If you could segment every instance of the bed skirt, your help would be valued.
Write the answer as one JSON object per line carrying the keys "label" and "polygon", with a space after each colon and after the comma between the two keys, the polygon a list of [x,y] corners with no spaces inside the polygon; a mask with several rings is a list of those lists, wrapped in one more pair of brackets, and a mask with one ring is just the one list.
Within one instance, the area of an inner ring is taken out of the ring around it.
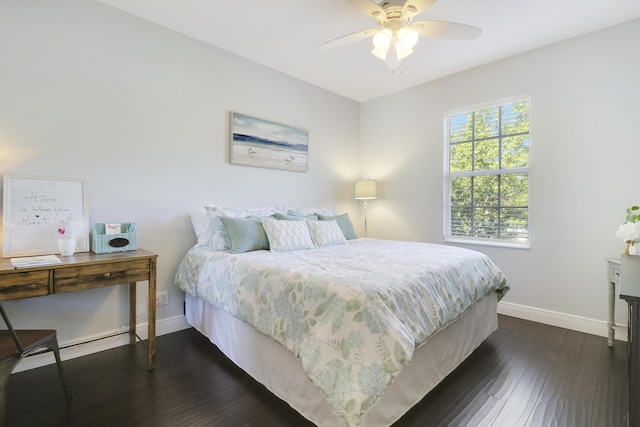
{"label": "bed skirt", "polygon": [[[218,308],[186,293],[186,321],[208,338],[233,362],[310,421],[321,427],[344,427],[342,421],[329,406],[323,393],[307,378],[300,362],[292,353],[277,342]],[[491,293],[475,304],[461,317],[447,327],[437,333],[415,351],[411,364],[404,367],[393,383],[384,393],[379,400],[362,418],[362,427],[382,427],[391,425],[420,400],[463,361],[497,328],[497,296]]]}

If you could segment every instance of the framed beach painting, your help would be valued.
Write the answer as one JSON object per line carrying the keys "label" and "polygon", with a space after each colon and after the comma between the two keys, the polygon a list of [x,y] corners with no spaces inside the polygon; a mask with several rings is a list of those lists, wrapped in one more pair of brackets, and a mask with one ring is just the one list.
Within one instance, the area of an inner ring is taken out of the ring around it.
{"label": "framed beach painting", "polygon": [[234,112],[231,112],[231,130],[230,159],[232,164],[271,168],[303,172],[308,172],[308,130],[278,123]]}

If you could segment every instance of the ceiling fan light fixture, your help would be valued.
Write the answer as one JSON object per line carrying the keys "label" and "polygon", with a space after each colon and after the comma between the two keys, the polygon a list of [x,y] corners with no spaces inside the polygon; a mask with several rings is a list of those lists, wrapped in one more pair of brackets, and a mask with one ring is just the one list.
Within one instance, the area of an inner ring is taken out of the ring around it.
{"label": "ceiling fan light fixture", "polygon": [[392,34],[390,30],[386,29],[378,32],[373,36],[372,40],[374,49],[382,50],[386,51],[389,47],[392,39]]}
{"label": "ceiling fan light fixture", "polygon": [[398,45],[397,43],[396,48],[396,56],[398,61],[399,61],[407,57],[413,53],[413,49],[405,49]]}
{"label": "ceiling fan light fixture", "polygon": [[375,48],[371,50],[371,54],[372,54],[383,61],[385,61],[387,56],[388,49],[381,49]]}
{"label": "ceiling fan light fixture", "polygon": [[404,27],[399,30],[397,36],[398,42],[404,50],[412,50],[418,42],[419,35],[416,31],[410,28]]}
{"label": "ceiling fan light fixture", "polygon": [[400,59],[401,59],[398,55],[397,49],[398,43],[392,43],[386,57],[386,63],[388,70],[395,73],[396,71],[400,69]]}

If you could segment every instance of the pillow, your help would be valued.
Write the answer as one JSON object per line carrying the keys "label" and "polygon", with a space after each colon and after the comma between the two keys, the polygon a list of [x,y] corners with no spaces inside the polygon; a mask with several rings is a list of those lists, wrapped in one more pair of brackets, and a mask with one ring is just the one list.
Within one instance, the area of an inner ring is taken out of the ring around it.
{"label": "pillow", "polygon": [[208,204],[210,205],[205,205],[205,210],[210,214],[215,214],[232,217],[237,217],[244,218],[252,216],[261,217],[271,216],[276,213],[276,208],[271,206],[267,207],[257,208],[244,208],[224,207]]}
{"label": "pillow", "polygon": [[336,220],[315,221],[309,220],[305,220],[311,237],[315,247],[320,247],[341,244],[345,244],[346,242],[345,236],[339,227]]}
{"label": "pillow", "polygon": [[348,213],[343,214],[338,216],[332,216],[318,215],[319,220],[323,221],[334,220],[336,221],[344,236],[348,240],[358,238]]}
{"label": "pillow", "polygon": [[202,245],[207,245],[210,239],[209,230],[209,223],[210,219],[205,209],[200,209],[200,210],[192,212],[190,216],[192,225],[197,239],[197,244]]}
{"label": "pillow", "polygon": [[270,219],[263,219],[262,224],[267,235],[271,252],[281,252],[306,249],[312,249],[314,246],[310,236],[306,221],[293,221]]}
{"label": "pillow", "polygon": [[250,208],[238,208],[222,207],[215,205],[206,205],[205,208],[209,218],[208,229],[208,239],[209,250],[215,251],[226,250],[230,250],[230,243],[228,233],[220,219],[221,216],[240,218],[252,216],[269,216],[275,213],[275,208],[271,207],[248,209]]}
{"label": "pillow", "polygon": [[338,215],[336,205],[326,205],[328,206],[316,207],[288,207],[286,213],[291,215],[300,216],[318,215],[320,214],[328,216],[334,216]]}
{"label": "pillow", "polygon": [[269,249],[269,243],[265,232],[261,222],[262,218],[238,218],[223,216],[219,217],[228,234],[231,253],[241,253],[258,250]]}
{"label": "pillow", "polygon": [[316,215],[296,216],[298,215],[289,215],[277,212],[275,215],[277,220],[306,220],[304,219],[313,220],[318,220],[318,216]]}

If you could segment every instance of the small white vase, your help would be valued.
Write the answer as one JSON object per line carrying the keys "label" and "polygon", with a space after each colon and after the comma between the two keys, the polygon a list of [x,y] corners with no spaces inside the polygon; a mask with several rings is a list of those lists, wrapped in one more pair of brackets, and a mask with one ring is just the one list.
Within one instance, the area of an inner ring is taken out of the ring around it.
{"label": "small white vase", "polygon": [[58,247],[59,251],[62,256],[69,256],[74,254],[76,247],[76,239],[58,239]]}

